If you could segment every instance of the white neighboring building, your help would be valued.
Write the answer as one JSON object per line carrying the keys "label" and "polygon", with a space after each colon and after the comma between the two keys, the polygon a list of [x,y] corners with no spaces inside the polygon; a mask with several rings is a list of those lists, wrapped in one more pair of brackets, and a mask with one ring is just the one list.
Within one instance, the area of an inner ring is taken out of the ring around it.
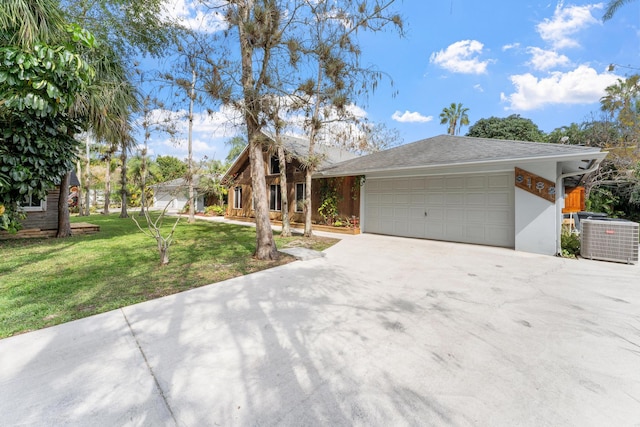
{"label": "white neighboring building", "polygon": [[[185,178],[180,178],[157,184],[150,186],[153,190],[154,195],[152,208],[163,209],[169,205],[167,210],[172,211],[180,211],[184,209],[189,199],[189,191],[187,182]],[[194,196],[196,201],[195,208],[196,212],[200,212],[204,211],[205,195],[199,193],[198,188],[198,184],[201,176],[195,174],[194,179]]]}

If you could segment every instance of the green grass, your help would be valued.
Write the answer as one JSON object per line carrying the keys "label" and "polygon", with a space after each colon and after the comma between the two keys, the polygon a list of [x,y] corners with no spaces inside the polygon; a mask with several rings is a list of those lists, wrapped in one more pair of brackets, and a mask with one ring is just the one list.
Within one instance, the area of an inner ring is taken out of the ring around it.
{"label": "green grass", "polygon": [[[0,241],[0,338],[62,323],[118,308],[291,262],[294,259],[282,253],[279,261],[259,261],[252,258],[255,247],[255,229],[251,227],[204,221],[187,224],[183,218],[175,231],[175,240],[170,249],[170,264],[160,267],[155,240],[141,233],[131,219],[120,219],[117,214],[106,216],[72,217],[71,222],[88,222],[99,225],[102,231],[93,235],[76,236],[63,239],[29,239]],[[277,247],[302,246],[322,250],[334,244],[338,240],[316,237],[308,240],[298,235],[287,239],[276,236]],[[165,236],[176,219],[165,218]]]}

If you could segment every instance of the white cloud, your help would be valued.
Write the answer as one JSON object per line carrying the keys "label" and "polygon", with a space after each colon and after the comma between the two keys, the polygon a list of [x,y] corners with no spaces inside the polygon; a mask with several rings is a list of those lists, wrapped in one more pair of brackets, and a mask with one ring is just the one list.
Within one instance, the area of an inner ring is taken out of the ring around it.
{"label": "white cloud", "polygon": [[474,40],[464,40],[453,43],[444,50],[432,53],[430,57],[430,62],[440,66],[452,72],[470,74],[481,74],[485,73],[489,60],[482,61],[478,58],[482,51],[484,46],[481,42]]}
{"label": "white cloud", "polygon": [[570,64],[570,61],[568,57],[551,50],[546,50],[536,47],[528,47],[527,52],[532,55],[532,57],[529,63],[536,70],[544,71],[559,66],[566,66]]}
{"label": "white cloud", "polygon": [[199,2],[190,0],[173,0],[171,4],[167,7],[167,16],[168,20],[177,20],[187,28],[201,32],[210,33],[216,32],[226,28],[226,23],[223,16],[218,12],[204,6]]}
{"label": "white cloud", "polygon": [[502,51],[508,51],[506,50],[516,49],[520,47],[520,43],[511,43],[513,44],[508,44],[503,46],[502,49]]}
{"label": "white cloud", "polygon": [[403,123],[422,123],[429,122],[433,120],[433,116],[424,116],[418,112],[413,112],[405,111],[403,114],[399,111],[395,111],[391,117],[395,121]]}
{"label": "white cloud", "polygon": [[[240,133],[242,124],[240,115],[231,108],[224,107],[211,113],[204,111],[194,113],[194,122],[192,138],[192,147],[195,158],[202,158],[206,156],[210,158],[224,158],[228,149],[224,145],[224,141]],[[188,123],[186,110],[173,111],[160,109],[156,109],[151,112],[150,123],[173,123],[176,133],[172,135],[159,131],[154,126],[149,145],[149,154],[173,155],[183,159],[187,157]],[[138,135],[137,139],[139,147],[143,142],[144,137],[140,124],[141,119],[138,118]]]}
{"label": "white cloud", "polygon": [[[193,132],[205,133],[213,138],[222,137],[227,137],[235,134],[240,126],[242,126],[242,119],[238,112],[231,108],[223,106],[220,110],[209,113],[205,111],[194,112]],[[173,124],[177,133],[179,134],[178,138],[182,138],[186,140],[188,129],[188,112],[184,109],[175,111],[160,109],[151,110],[149,123],[158,123]]]}
{"label": "white cloud", "polygon": [[592,15],[592,10],[602,8],[602,3],[582,6],[569,6],[565,8],[561,1],[557,6],[551,19],[546,19],[535,27],[542,38],[557,49],[574,47],[578,47],[579,43],[571,37],[581,30],[591,25],[600,23],[601,22]]}
{"label": "white cloud", "polygon": [[472,87],[479,92],[484,92],[484,91],[483,87],[479,84],[477,84]]}
{"label": "white cloud", "polygon": [[559,72],[550,73],[549,77],[543,78],[538,78],[529,73],[521,75],[511,75],[511,80],[517,91],[509,95],[501,94],[501,101],[510,103],[507,109],[518,110],[531,110],[543,107],[549,104],[585,104],[596,103],[604,95],[606,87],[616,82],[618,76],[606,73],[599,74],[596,70],[586,65],[581,65],[574,70],[565,73]]}

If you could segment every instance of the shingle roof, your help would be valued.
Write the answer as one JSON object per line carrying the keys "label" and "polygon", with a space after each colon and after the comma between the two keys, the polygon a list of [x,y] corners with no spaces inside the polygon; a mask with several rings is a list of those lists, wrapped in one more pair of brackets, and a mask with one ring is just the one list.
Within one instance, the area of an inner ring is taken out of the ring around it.
{"label": "shingle roof", "polygon": [[481,163],[505,160],[517,160],[547,157],[557,157],[575,155],[599,153],[600,149],[596,148],[571,145],[504,140],[446,135],[441,135],[339,163],[332,166],[324,167],[319,171],[319,175],[338,175],[361,174],[368,172],[426,167]]}
{"label": "shingle roof", "polygon": [[[173,188],[177,188],[186,187],[188,184],[186,178],[178,178],[176,179],[152,185],[150,187]],[[199,183],[202,178],[214,178],[214,175],[193,175],[193,182],[195,187],[197,187]]]}
{"label": "shingle roof", "polygon": [[[315,154],[321,156],[320,168],[325,167],[357,157],[357,155],[342,149],[328,146],[320,144],[316,144],[314,148]],[[307,139],[291,136],[283,135],[281,137],[286,152],[290,153],[295,159],[302,160],[309,156],[309,142]]]}

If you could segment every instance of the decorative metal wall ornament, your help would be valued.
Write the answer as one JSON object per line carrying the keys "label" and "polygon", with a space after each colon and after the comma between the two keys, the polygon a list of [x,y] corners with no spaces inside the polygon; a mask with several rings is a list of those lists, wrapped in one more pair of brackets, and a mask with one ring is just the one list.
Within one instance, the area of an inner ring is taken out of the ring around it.
{"label": "decorative metal wall ornament", "polygon": [[530,193],[540,197],[553,203],[555,203],[556,192],[555,183],[551,181],[517,167],[515,169],[515,183],[516,187],[520,188]]}

